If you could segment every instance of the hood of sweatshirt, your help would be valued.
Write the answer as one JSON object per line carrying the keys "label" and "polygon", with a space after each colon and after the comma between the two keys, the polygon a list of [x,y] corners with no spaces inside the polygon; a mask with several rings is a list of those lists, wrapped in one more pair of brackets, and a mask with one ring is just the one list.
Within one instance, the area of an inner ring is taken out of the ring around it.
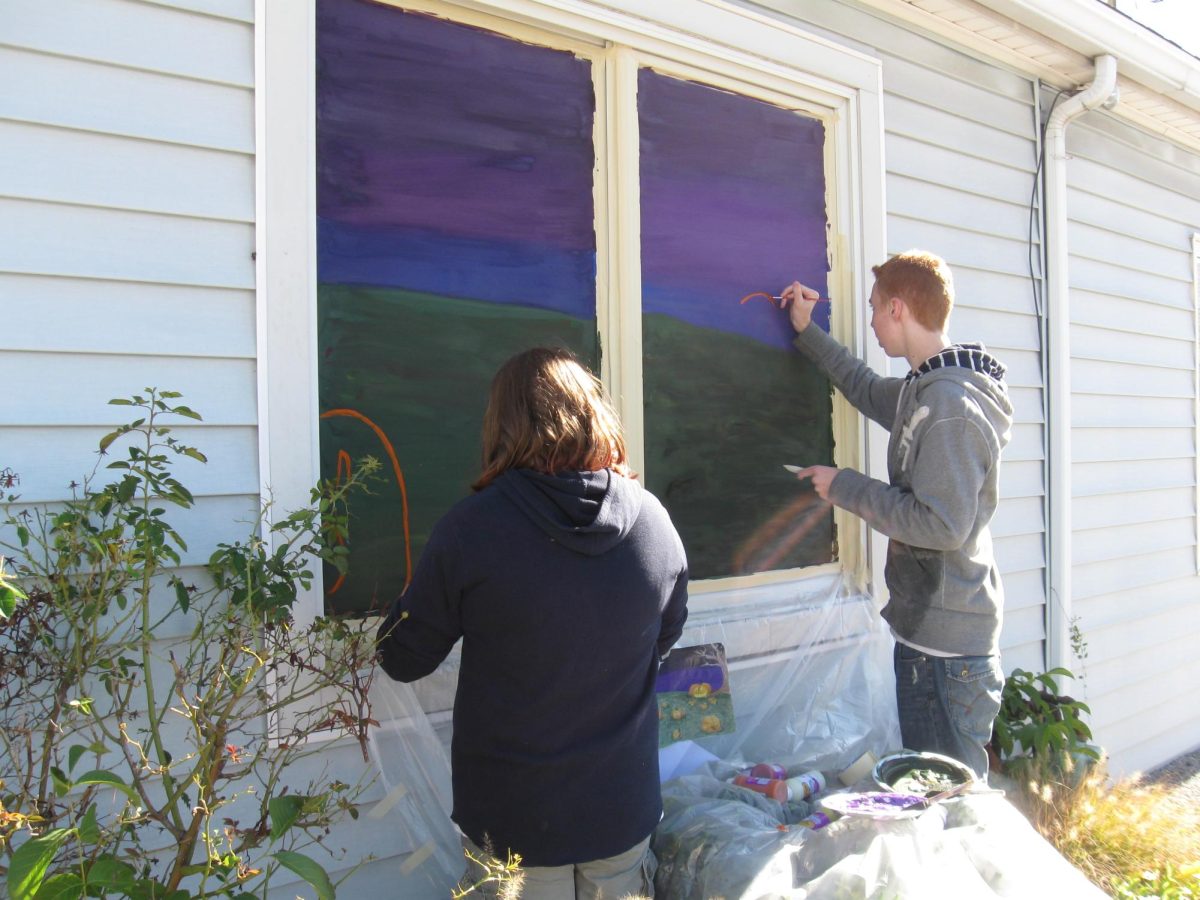
{"label": "hood of sweatshirt", "polygon": [[1011,437],[1013,408],[1005,380],[1006,367],[980,344],[956,344],[926,361],[916,372],[910,373],[908,378],[917,397],[925,390],[944,379],[952,379],[962,384],[971,398],[992,426],[1001,448],[1007,445]]}
{"label": "hood of sweatshirt", "polygon": [[617,546],[630,533],[642,510],[643,490],[637,481],[614,474],[609,470],[566,472],[550,475],[527,469],[515,469],[504,472],[494,483],[528,518],[550,537],[574,552],[590,556],[600,555]]}

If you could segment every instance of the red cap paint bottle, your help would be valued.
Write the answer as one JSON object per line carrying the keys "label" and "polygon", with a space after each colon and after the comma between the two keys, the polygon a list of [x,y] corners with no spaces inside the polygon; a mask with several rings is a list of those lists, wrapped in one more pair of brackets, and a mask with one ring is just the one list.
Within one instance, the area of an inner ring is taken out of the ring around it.
{"label": "red cap paint bottle", "polygon": [[739,774],[732,780],[734,784],[763,794],[785,804],[789,800],[790,792],[786,782],[780,779],[764,778],[751,775]]}
{"label": "red cap paint bottle", "polygon": [[772,763],[760,763],[753,766],[750,770],[749,774],[756,777],[772,779],[787,779],[787,771],[783,766]]}

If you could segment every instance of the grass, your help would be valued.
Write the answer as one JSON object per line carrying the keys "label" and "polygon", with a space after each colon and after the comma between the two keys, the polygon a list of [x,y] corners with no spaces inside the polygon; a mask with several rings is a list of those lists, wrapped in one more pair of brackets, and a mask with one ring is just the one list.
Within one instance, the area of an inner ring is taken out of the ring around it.
{"label": "grass", "polygon": [[1147,783],[1139,776],[1111,782],[1102,764],[1078,773],[1070,761],[1058,766],[1009,773],[1017,777],[1017,788],[1009,796],[1044,837],[1101,889],[1113,897],[1126,897],[1200,898],[1200,811],[1175,798],[1170,787]]}

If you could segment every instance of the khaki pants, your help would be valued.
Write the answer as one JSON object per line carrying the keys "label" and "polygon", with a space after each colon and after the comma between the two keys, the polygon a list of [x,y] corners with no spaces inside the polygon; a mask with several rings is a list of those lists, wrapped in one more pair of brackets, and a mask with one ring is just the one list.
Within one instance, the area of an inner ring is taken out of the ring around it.
{"label": "khaki pants", "polygon": [[[578,864],[553,867],[521,867],[523,878],[518,896],[522,900],[624,900],[628,898],[654,898],[653,878],[658,863],[649,847],[650,836],[629,850],[611,857]],[[476,883],[487,874],[482,867],[468,858],[466,871],[459,884],[463,888]],[[487,883],[468,896],[489,900],[501,896],[501,888],[494,883]],[[463,835],[462,842],[465,851],[478,858],[486,858],[485,852]]]}

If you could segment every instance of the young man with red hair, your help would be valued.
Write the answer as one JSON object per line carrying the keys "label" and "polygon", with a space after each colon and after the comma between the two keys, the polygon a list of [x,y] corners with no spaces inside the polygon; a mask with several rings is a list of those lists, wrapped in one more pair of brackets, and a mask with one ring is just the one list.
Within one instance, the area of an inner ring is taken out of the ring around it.
{"label": "young man with red hair", "polygon": [[795,345],[821,368],[854,407],[890,431],[887,483],[850,469],[811,465],[796,476],[811,479],[818,496],[861,517],[871,527],[889,537],[885,577],[890,596],[881,613],[895,636],[894,662],[899,720],[906,749],[944,753],[966,763],[981,777],[987,776],[987,747],[1004,680],[998,653],[1004,598],[989,527],[998,502],[1000,452],[1010,438],[1013,411],[1004,380],[1005,367],[978,343],[951,343],[947,326],[955,294],[948,264],[931,253],[910,250],[872,268],[876,279],[870,298],[872,331],[888,357],[906,359],[911,369],[904,378],[882,377],[810,321],[819,294],[795,281],[781,295],[797,334]]}

